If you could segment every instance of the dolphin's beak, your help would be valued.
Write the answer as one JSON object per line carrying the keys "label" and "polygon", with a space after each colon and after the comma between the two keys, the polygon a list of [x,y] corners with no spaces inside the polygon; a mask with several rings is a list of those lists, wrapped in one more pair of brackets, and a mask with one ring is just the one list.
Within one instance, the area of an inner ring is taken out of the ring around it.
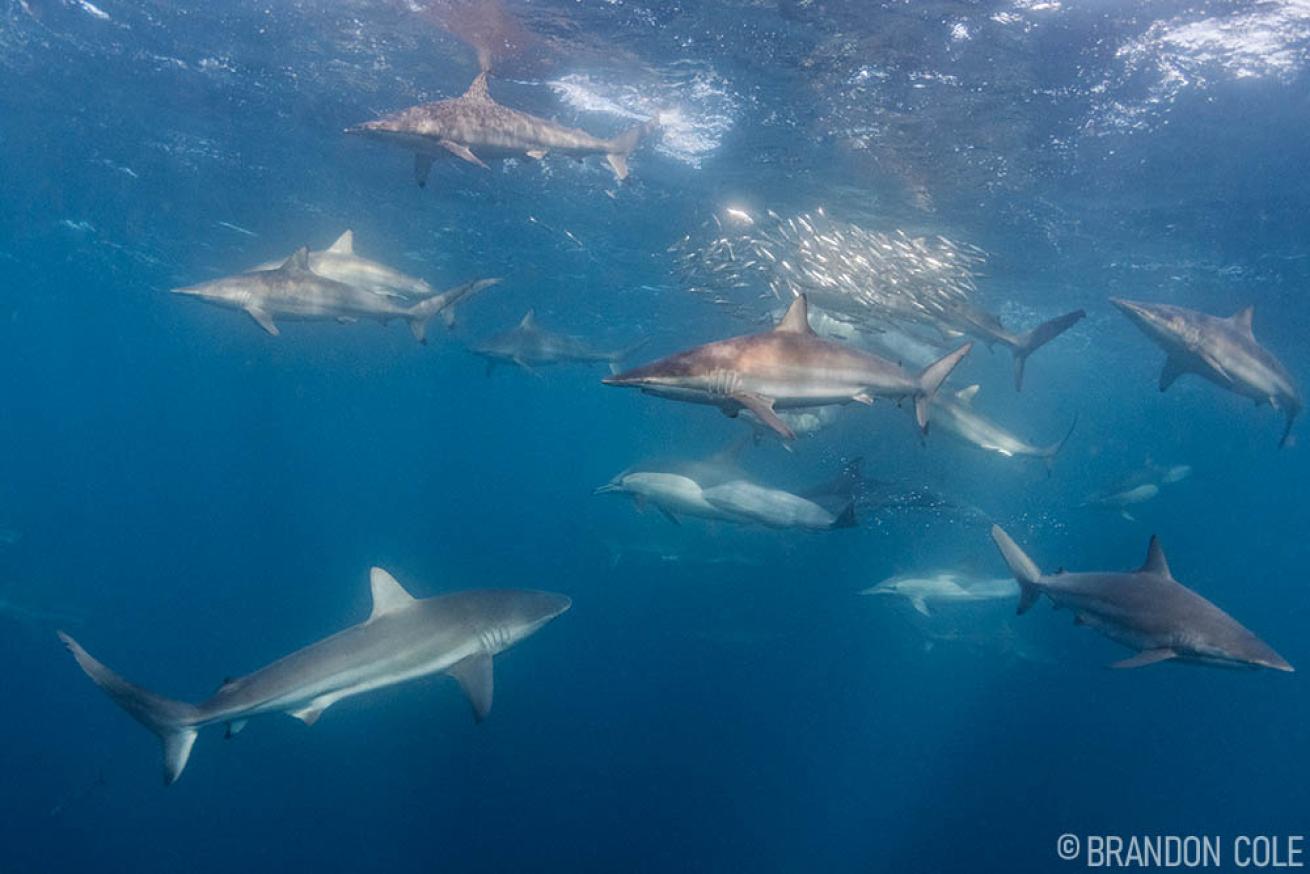
{"label": "dolphin's beak", "polygon": [[621,491],[620,486],[614,483],[607,483],[594,489],[592,495],[598,495],[607,494]]}
{"label": "dolphin's beak", "polygon": [[178,287],[170,289],[170,293],[175,294],[191,296],[195,296],[200,294],[199,286],[190,286],[188,287]]}
{"label": "dolphin's beak", "polygon": [[886,595],[893,594],[893,590],[880,585],[879,585],[865,589],[860,592],[861,595]]}

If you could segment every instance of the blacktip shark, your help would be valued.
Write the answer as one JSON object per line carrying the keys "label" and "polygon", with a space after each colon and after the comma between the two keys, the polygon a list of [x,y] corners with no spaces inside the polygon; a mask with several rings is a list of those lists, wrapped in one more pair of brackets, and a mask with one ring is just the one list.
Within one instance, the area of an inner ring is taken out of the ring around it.
{"label": "blacktip shark", "polygon": [[550,120],[509,108],[493,100],[488,92],[487,73],[482,72],[462,96],[420,105],[347,128],[345,133],[362,135],[400,146],[415,152],[415,179],[420,187],[425,187],[435,158],[452,155],[480,167],[488,168],[483,159],[525,156],[539,160],[551,152],[574,156],[604,155],[617,180],[621,182],[628,176],[627,158],[644,135],[659,128],[655,121],[642,123],[611,139],[599,138],[580,130],[566,127]]}
{"label": "blacktip shark", "polygon": [[[367,290],[383,296],[400,298],[412,302],[431,297],[437,293],[425,279],[411,276],[380,263],[355,254],[353,230],[348,229],[326,250],[308,252],[308,267],[314,273],[325,278]],[[265,262],[252,269],[255,271],[276,270],[282,262]]]}
{"label": "blacktip shark", "polygon": [[511,363],[529,371],[536,367],[569,363],[606,363],[612,367],[643,345],[643,341],[625,349],[609,351],[595,348],[581,339],[542,328],[537,321],[534,309],[529,309],[518,324],[512,329],[493,336],[472,348],[474,353],[487,359],[487,373],[490,374],[497,363]]}
{"label": "blacktip shark", "polygon": [[210,699],[197,705],[171,700],[128,682],[91,656],[71,637],[60,631],[59,636],[86,674],[125,711],[160,737],[163,749],[165,785],[175,782],[185,767],[200,728],[226,723],[229,737],[240,731],[251,717],[284,712],[312,726],[327,708],[346,698],[442,672],[455,678],[465,693],[479,722],[491,710],[493,691],[492,658],[528,636],[570,608],[571,600],[564,595],[528,590],[471,590],[417,600],[382,568],[371,569],[372,611],[367,620],[298,650],[249,675],[225,681]]}
{"label": "blacktip shark", "polygon": [[1281,362],[1255,339],[1252,326],[1254,307],[1249,306],[1227,319],[1173,305],[1147,303],[1111,298],[1112,302],[1152,340],[1166,351],[1167,356],[1159,381],[1160,391],[1165,391],[1183,374],[1194,373],[1225,389],[1254,400],[1258,405],[1265,403],[1285,414],[1286,422],[1279,446],[1286,445],[1295,419],[1304,403],[1291,376]]}
{"label": "blacktip shark", "polygon": [[1044,593],[1058,608],[1067,607],[1075,612],[1075,624],[1087,624],[1112,640],[1136,651],[1136,655],[1112,664],[1116,668],[1136,668],[1172,659],[1221,667],[1266,668],[1290,672],[1294,668],[1274,650],[1214,604],[1181,584],[1173,577],[1157,537],[1151,537],[1145,562],[1137,571],[1044,574],[1003,529],[994,525],[991,534],[1021,589],[1017,613],[1025,613]]}
{"label": "blacktip shark", "polygon": [[773,330],[709,343],[604,379],[606,385],[638,388],[645,393],[677,400],[719,407],[727,416],[736,417],[744,408],[786,440],[794,439],[796,433],[776,415],[775,409],[858,403],[872,404],[875,396],[913,400],[919,428],[927,432],[930,400],[948,375],[973,346],[969,342],[913,375],[888,360],[819,337],[809,325],[806,295],[799,295]]}
{"label": "blacktip shark", "polygon": [[348,321],[358,318],[365,318],[385,323],[393,319],[406,319],[416,340],[426,344],[426,329],[430,319],[469,296],[500,281],[496,279],[476,280],[410,305],[402,304],[368,290],[319,275],[310,269],[308,248],[302,247],[276,269],[254,271],[221,278],[192,286],[174,288],[173,292],[227,308],[244,311],[271,336],[280,334],[275,319]]}
{"label": "blacktip shark", "polygon": [[1047,446],[1034,446],[1006,431],[1003,427],[974,410],[972,403],[980,388],[975,384],[954,393],[938,393],[932,400],[932,417],[943,429],[965,442],[987,451],[994,452],[1006,457],[1029,457],[1041,459],[1050,471],[1054,459],[1064,447],[1077,424],[1076,416],[1062,440]]}
{"label": "blacktip shark", "polygon": [[1033,353],[1066,331],[1085,316],[1085,311],[1079,309],[1053,318],[1022,334],[1016,334],[1005,328],[998,317],[986,311],[966,305],[953,308],[948,312],[948,323],[957,330],[981,340],[990,348],[997,343],[1010,349],[1014,360],[1014,382],[1016,391],[1021,390],[1027,360]]}
{"label": "blacktip shark", "polygon": [[933,615],[928,602],[947,604],[988,601],[1011,598],[1019,591],[1013,580],[1003,578],[989,579],[970,577],[955,571],[939,571],[922,575],[908,575],[893,577],[861,591],[861,595],[888,596],[899,596],[909,601],[916,611],[926,616]]}

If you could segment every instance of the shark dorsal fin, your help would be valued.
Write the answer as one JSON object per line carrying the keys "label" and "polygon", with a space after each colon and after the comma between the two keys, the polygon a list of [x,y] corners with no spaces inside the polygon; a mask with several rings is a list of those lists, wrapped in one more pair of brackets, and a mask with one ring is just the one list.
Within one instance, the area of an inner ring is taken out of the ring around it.
{"label": "shark dorsal fin", "polygon": [[1253,322],[1254,306],[1248,306],[1231,317],[1231,321],[1238,327],[1248,334],[1253,336]]}
{"label": "shark dorsal fin", "polygon": [[1139,570],[1139,573],[1149,573],[1161,575],[1167,578],[1172,578],[1168,564],[1157,536],[1152,535],[1148,547],[1146,560]]}
{"label": "shark dorsal fin", "polygon": [[416,599],[406,591],[390,573],[378,567],[373,567],[370,576],[373,606],[369,621],[403,609],[415,603]]}
{"label": "shark dorsal fin", "polygon": [[969,405],[980,390],[980,384],[973,384],[955,393],[956,399],[962,404]]}
{"label": "shark dorsal fin", "polygon": [[487,80],[487,73],[484,71],[478,75],[460,99],[464,100],[481,101],[491,101],[488,89]]}
{"label": "shark dorsal fin", "polygon": [[535,315],[535,307],[527,311],[522,318],[518,326],[520,329],[531,330],[537,327]]}
{"label": "shark dorsal fin", "polygon": [[775,328],[775,332],[783,333],[814,334],[808,320],[808,303],[806,295],[802,294],[797,297],[788,308],[786,312]]}
{"label": "shark dorsal fin", "polygon": [[335,254],[346,255],[353,255],[353,230],[348,229],[331,245],[327,251]]}
{"label": "shark dorsal fin", "polygon": [[306,272],[309,270],[308,259],[308,248],[303,246],[298,249],[282,264],[280,269],[292,272]]}

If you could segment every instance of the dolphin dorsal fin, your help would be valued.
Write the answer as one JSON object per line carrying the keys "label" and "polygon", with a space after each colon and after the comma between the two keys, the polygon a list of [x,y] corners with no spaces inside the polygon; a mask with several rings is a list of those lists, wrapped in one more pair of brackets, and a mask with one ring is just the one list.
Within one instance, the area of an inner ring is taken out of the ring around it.
{"label": "dolphin dorsal fin", "polygon": [[521,329],[531,330],[537,327],[535,315],[535,308],[531,308],[523,316],[518,326]]}
{"label": "dolphin dorsal fin", "polygon": [[1139,570],[1139,573],[1148,573],[1157,574],[1172,579],[1169,567],[1162,548],[1156,535],[1152,535],[1148,547],[1146,560]]}
{"label": "dolphin dorsal fin", "polygon": [[1248,306],[1231,317],[1231,321],[1238,327],[1243,330],[1249,335],[1253,335],[1253,322],[1254,306]]}
{"label": "dolphin dorsal fin", "polygon": [[460,99],[464,100],[483,101],[491,102],[487,82],[487,73],[484,71],[478,75]]}
{"label": "dolphin dorsal fin", "polygon": [[373,606],[368,622],[405,608],[416,602],[415,598],[407,592],[391,574],[382,568],[373,567],[370,578]]}
{"label": "dolphin dorsal fin", "polygon": [[327,251],[335,254],[348,255],[353,255],[353,230],[347,229],[329,248]]}
{"label": "dolphin dorsal fin", "polygon": [[298,249],[282,264],[280,269],[292,272],[305,272],[309,271],[308,258],[309,251],[307,246],[303,246]]}
{"label": "dolphin dorsal fin", "polygon": [[969,405],[980,390],[980,384],[973,384],[955,393],[956,399],[962,404]]}
{"label": "dolphin dorsal fin", "polygon": [[806,295],[802,294],[797,297],[788,308],[786,312],[775,328],[775,332],[784,333],[815,334],[808,321],[808,301]]}

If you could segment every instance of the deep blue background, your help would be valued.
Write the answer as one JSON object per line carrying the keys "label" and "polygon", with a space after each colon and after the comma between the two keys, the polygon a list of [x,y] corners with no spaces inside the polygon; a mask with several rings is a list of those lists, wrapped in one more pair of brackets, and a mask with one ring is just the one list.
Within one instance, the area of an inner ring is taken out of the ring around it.
{"label": "deep blue background", "polygon": [[[590,490],[642,456],[713,452],[741,431],[716,413],[602,388],[597,369],[485,373],[458,341],[512,325],[532,305],[546,324],[618,346],[648,335],[651,356],[744,329],[681,288],[664,249],[730,203],[785,213],[819,207],[873,229],[945,234],[989,250],[980,300],[1022,326],[1080,305],[1090,317],[1032,360],[1024,394],[1010,391],[1008,355],[976,350],[958,380],[985,384],[978,404],[1043,443],[1078,412],[1081,426],[1053,473],[932,438],[921,448],[903,412],[859,408],[792,456],[766,444],[743,459],[756,474],[793,486],[827,476],[844,458],[863,454],[870,475],[950,491],[1002,520],[1046,569],[1136,567],[1152,530],[1160,532],[1176,576],[1228,609],[1299,667],[1310,665],[1305,447],[1277,451],[1278,417],[1190,378],[1159,395],[1160,353],[1104,301],[1111,295],[1167,300],[1223,314],[1256,304],[1255,332],[1302,379],[1310,370],[1307,21],[1291,4],[1170,4],[1073,10],[967,3],[532,4],[511,9],[536,36],[492,84],[498,99],[608,135],[630,120],[565,104],[544,84],[574,74],[641,92],[712,141],[642,149],[620,190],[599,163],[437,168],[426,192],[413,187],[407,156],[339,134],[374,113],[462,91],[476,69],[469,49],[409,6],[379,3],[123,4],[9,0],[0,26],[0,525],[22,535],[0,549],[0,596],[81,617],[71,629],[91,651],[134,680],[185,700],[367,615],[367,568],[384,565],[417,593],[515,584],[569,593],[575,609],[497,661],[495,711],[475,727],[453,683],[441,677],[342,703],[310,730],[291,719],[259,720],[233,742],[206,731],[180,784],[160,788],[156,742],[95,691],[59,646],[49,622],[0,613],[0,871],[1051,870],[1058,833],[1305,833],[1310,799],[1303,676],[1166,667],[1119,674],[1102,667],[1124,653],[1045,608],[1014,622],[1007,604],[936,620],[977,640],[929,646],[911,610],[854,593],[891,574],[958,565],[991,576],[1004,572],[982,528],[912,512],[867,518],[859,530],[812,535],[669,523]],[[479,275],[506,282],[468,307],[458,334],[419,348],[401,326],[288,325],[271,339],[243,316],[168,297],[164,290],[331,241],[352,226],[359,250],[446,287]],[[1196,471],[1128,520],[1075,505],[1147,458]],[[1283,53],[1262,66],[1228,44],[1171,42],[1170,27],[1227,21],[1230,41],[1268,25]],[[714,565],[614,553],[650,542],[664,555],[716,552],[741,559]],[[1015,632],[1031,659],[991,644]]]}

